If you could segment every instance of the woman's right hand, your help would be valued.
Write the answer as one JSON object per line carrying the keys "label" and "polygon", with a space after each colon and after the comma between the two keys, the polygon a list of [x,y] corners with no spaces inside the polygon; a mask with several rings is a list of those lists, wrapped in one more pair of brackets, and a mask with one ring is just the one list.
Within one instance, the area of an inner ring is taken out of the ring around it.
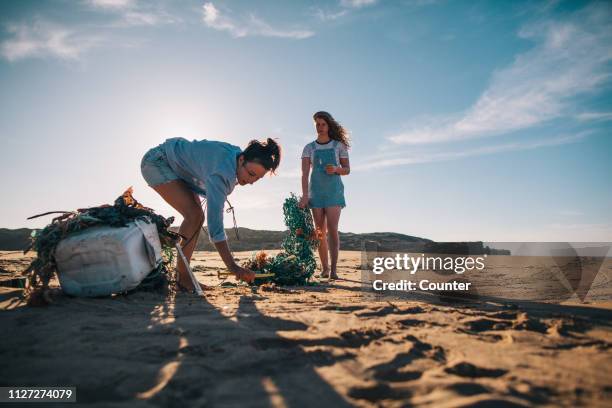
{"label": "woman's right hand", "polygon": [[302,196],[298,204],[298,207],[303,209],[308,207],[309,198],[307,195],[303,195],[305,196]]}
{"label": "woman's right hand", "polygon": [[245,268],[242,267],[238,265],[234,265],[230,270],[230,272],[231,272],[235,275],[236,279],[244,281],[248,283],[252,283],[253,282],[255,278],[255,274],[252,270]]}

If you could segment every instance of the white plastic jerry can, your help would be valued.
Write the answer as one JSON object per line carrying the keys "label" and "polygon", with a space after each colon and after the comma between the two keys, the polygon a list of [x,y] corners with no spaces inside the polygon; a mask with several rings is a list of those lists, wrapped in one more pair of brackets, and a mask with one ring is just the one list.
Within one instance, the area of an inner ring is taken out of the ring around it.
{"label": "white plastic jerry can", "polygon": [[68,295],[92,297],[99,296],[106,296],[127,291],[134,288],[155,268],[162,262],[161,247],[156,226],[153,222],[148,222],[141,220],[136,220],[125,227],[113,227],[107,226],[93,227],[72,235],[60,241],[56,249],[55,257],[57,266],[57,274],[63,291]]}

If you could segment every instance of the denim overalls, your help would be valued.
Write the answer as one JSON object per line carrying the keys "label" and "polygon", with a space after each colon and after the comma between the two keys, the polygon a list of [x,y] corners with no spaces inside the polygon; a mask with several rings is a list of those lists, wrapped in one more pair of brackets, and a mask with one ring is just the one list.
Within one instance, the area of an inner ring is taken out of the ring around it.
{"label": "denim overalls", "polygon": [[309,204],[310,208],[324,208],[338,206],[345,207],[344,186],[340,175],[335,174],[331,175],[327,174],[325,169],[327,165],[340,166],[336,157],[336,148],[339,141],[333,140],[333,147],[326,149],[314,149],[312,157],[312,171],[309,186]]}

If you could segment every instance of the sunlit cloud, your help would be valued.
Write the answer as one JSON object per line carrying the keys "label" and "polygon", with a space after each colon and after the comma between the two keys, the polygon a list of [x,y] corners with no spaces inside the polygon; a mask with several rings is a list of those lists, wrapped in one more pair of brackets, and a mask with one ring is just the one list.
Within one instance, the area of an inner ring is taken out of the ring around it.
{"label": "sunlit cloud", "polygon": [[268,23],[254,15],[249,15],[248,18],[240,19],[225,15],[212,2],[207,2],[202,7],[202,20],[207,26],[216,30],[228,32],[232,36],[237,38],[251,36],[272,37],[294,39],[305,39],[313,36],[314,32],[307,30],[294,30],[280,29],[272,26]]}
{"label": "sunlit cloud", "polygon": [[315,8],[313,13],[315,17],[322,21],[331,21],[336,20],[347,15],[349,10],[343,9],[337,11],[333,11],[325,10],[321,8]]}
{"label": "sunlit cloud", "polygon": [[419,7],[424,6],[429,6],[433,5],[438,4],[442,1],[440,0],[412,0],[407,3],[413,6]]}
{"label": "sunlit cloud", "polygon": [[355,8],[359,8],[372,5],[376,3],[378,1],[376,0],[341,0],[341,5],[345,7]]}
{"label": "sunlit cloud", "polygon": [[228,31],[232,35],[236,37],[242,37],[246,35],[246,29],[238,27],[235,22],[220,14],[219,10],[215,7],[213,3],[205,3],[202,8],[203,15],[202,17],[204,22],[207,26],[217,30],[224,31]]}
{"label": "sunlit cloud", "polygon": [[11,62],[27,58],[35,58],[54,57],[69,60],[75,60],[79,58],[83,52],[95,45],[100,40],[93,37],[87,37],[79,34],[72,30],[65,27],[38,20],[30,24],[11,24],[7,26],[6,30],[9,34],[9,38],[3,41],[0,45],[0,54],[7,60]]}
{"label": "sunlit cloud", "polygon": [[135,0],[89,0],[88,2],[91,6],[104,9],[125,9],[133,7],[136,3]]}
{"label": "sunlit cloud", "polygon": [[158,4],[151,2],[139,2],[135,0],[90,0],[86,3],[93,8],[108,13],[116,14],[120,20],[117,25],[122,26],[150,26],[175,23],[180,20],[159,7]]}
{"label": "sunlit cloud", "polygon": [[330,22],[348,16],[354,11],[376,4],[378,0],[342,0],[334,6],[324,8],[317,6],[312,9],[312,15],[320,20],[324,22]]}
{"label": "sunlit cloud", "polygon": [[511,65],[494,73],[489,85],[473,106],[464,112],[432,119],[389,138],[395,144],[420,144],[452,141],[491,136],[532,127],[560,117],[568,116],[573,98],[596,89],[610,78],[609,64],[612,59],[612,42],[611,9],[608,5],[595,4],[577,13],[566,21],[540,21],[523,27],[519,33],[519,37],[536,42],[530,51],[518,55]]}
{"label": "sunlit cloud", "polygon": [[177,19],[165,13],[161,12],[156,13],[152,12],[140,11],[126,11],[122,16],[123,22],[127,25],[132,26],[151,25],[167,24],[174,23],[178,21]]}
{"label": "sunlit cloud", "polygon": [[520,142],[478,147],[469,149],[454,151],[415,152],[413,151],[397,151],[392,154],[386,154],[385,156],[375,157],[352,168],[358,171],[409,165],[426,163],[447,161],[461,159],[469,157],[481,156],[505,152],[528,150],[580,142],[591,133],[586,131],[573,135],[566,135],[548,139],[526,142]]}
{"label": "sunlit cloud", "polygon": [[577,115],[576,116],[577,119],[581,121],[607,121],[612,120],[612,112],[585,112]]}

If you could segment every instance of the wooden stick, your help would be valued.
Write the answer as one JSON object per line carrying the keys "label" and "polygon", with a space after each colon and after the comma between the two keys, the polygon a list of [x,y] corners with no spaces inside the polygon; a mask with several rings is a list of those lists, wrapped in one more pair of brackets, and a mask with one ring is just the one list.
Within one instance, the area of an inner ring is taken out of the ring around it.
{"label": "wooden stick", "polygon": [[[257,274],[256,272],[255,277],[255,279],[262,278],[272,277],[276,275],[273,273],[265,273]],[[218,277],[221,278],[225,278],[230,275],[232,275],[234,274],[228,271],[222,271],[218,270],[217,273]]]}
{"label": "wooden stick", "polygon": [[196,278],[179,244],[177,243],[176,242],[175,247],[179,255],[184,263],[187,269],[189,275],[194,286],[196,294],[202,296],[203,294],[202,288],[201,288],[199,283]]}

